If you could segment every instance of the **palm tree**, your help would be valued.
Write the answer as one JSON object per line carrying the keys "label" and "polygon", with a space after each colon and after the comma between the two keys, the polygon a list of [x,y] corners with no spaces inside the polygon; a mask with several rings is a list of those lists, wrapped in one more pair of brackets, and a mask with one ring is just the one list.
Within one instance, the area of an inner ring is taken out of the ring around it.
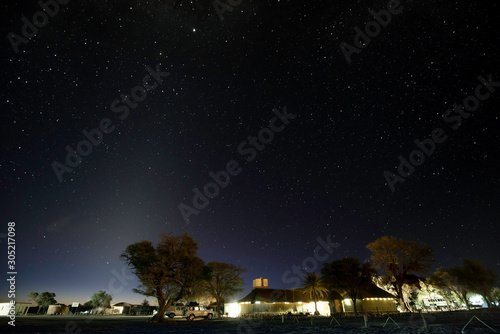
{"label": "palm tree", "polygon": [[317,303],[318,299],[326,295],[327,295],[328,291],[318,273],[314,272],[307,272],[305,276],[305,280],[303,289],[303,293],[309,295],[309,297],[313,299],[315,304],[315,315],[318,315],[319,313],[317,309]]}

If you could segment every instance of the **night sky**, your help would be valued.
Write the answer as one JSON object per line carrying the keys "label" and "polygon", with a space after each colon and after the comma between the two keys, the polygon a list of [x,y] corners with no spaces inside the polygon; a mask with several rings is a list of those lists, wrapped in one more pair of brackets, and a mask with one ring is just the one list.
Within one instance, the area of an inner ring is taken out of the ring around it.
{"label": "night sky", "polygon": [[[27,301],[28,292],[55,291],[59,303],[85,302],[100,289],[112,292],[114,302],[140,302],[144,297],[131,292],[138,280],[115,279],[125,265],[118,257],[129,244],[144,239],[157,242],[161,233],[189,233],[199,244],[199,256],[205,261],[223,261],[247,267],[245,293],[250,292],[253,278],[268,277],[271,288],[290,288],[281,275],[314,254],[318,237],[340,244],[326,261],[352,256],[365,260],[369,254],[365,246],[385,234],[427,243],[435,249],[436,267],[459,265],[464,257],[479,259],[500,274],[498,251],[500,206],[499,145],[500,63],[500,5],[494,1],[471,3],[464,1],[402,1],[386,26],[346,60],[340,44],[354,46],[355,26],[364,31],[366,23],[375,20],[370,11],[387,10],[389,1],[233,1],[234,9],[219,16],[211,1],[154,0],[150,1],[70,1],[63,5],[34,36],[22,42],[23,15],[31,23],[40,7],[35,0],[2,3],[1,108],[2,121],[0,230],[4,276],[7,272],[6,237],[8,221],[16,222],[17,301]],[[212,179],[208,173],[222,171],[233,159],[241,169],[207,206],[184,221],[178,205],[193,206],[194,188],[201,190]],[[406,160],[417,147],[413,141],[431,138],[435,128],[443,131],[433,153],[392,191],[383,172],[398,174],[399,156]],[[106,130],[97,146],[69,172],[65,169],[60,183],[53,166],[55,162],[66,166],[67,145],[72,151],[85,137],[84,133],[100,126]],[[477,85],[483,100],[468,98],[470,112],[459,108],[445,112],[475,93]],[[138,88],[147,74],[148,92]],[[1,299],[6,299],[8,287],[3,279]],[[259,134],[267,144],[249,143]],[[17,53],[8,36],[17,35]],[[270,120],[280,132],[269,132]],[[288,113],[285,123],[276,117]]]}

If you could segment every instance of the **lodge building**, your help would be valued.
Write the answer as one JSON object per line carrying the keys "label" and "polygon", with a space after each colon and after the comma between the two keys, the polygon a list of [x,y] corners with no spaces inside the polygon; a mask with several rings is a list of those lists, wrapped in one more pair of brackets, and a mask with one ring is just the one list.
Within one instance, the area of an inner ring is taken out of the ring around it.
{"label": "lodge building", "polygon": [[[297,289],[273,289],[268,287],[268,279],[259,278],[253,280],[253,290],[243,298],[234,303],[225,303],[225,312],[229,317],[265,313],[309,313],[313,314],[315,311],[315,304],[313,300],[299,288]],[[397,311],[396,297],[373,284],[372,287],[365,292],[361,293],[356,301],[357,311],[362,312],[384,313]],[[320,314],[327,316],[338,313],[354,313],[354,307],[351,300],[347,294],[342,295],[336,291],[331,291],[328,295],[317,301],[317,309]]]}

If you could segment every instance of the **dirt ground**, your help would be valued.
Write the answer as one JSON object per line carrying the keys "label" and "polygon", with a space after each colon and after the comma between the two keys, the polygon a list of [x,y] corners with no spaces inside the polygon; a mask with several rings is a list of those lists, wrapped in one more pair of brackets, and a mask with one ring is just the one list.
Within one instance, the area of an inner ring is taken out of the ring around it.
{"label": "dirt ground", "polygon": [[[9,318],[5,317],[0,318],[0,333],[58,334],[103,333],[220,333],[256,334],[265,333],[401,333],[425,333],[424,322],[420,314],[411,315],[405,314],[392,317],[393,321],[385,316],[368,316],[368,328],[364,328],[365,322],[363,316],[353,317],[340,317],[336,318],[340,326],[331,318],[321,317],[314,318],[312,326],[310,317],[295,318],[286,316],[283,324],[281,316],[265,319],[234,319],[212,320],[198,319],[194,321],[174,320],[159,324],[151,324],[147,322],[148,317],[140,316],[22,316],[16,317],[15,327],[8,325]],[[427,325],[427,333],[459,333],[471,318],[475,316],[500,333],[500,309],[470,311],[446,312],[424,314]],[[495,333],[475,318],[466,329],[466,333]]]}

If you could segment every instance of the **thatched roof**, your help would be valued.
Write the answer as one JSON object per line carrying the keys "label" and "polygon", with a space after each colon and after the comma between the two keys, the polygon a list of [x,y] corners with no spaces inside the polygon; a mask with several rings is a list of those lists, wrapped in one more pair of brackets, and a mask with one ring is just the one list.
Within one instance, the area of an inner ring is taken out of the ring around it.
{"label": "thatched roof", "polygon": [[[388,292],[380,288],[375,285],[372,285],[367,291],[359,293],[356,297],[357,299],[374,298],[390,298],[395,299],[396,297]],[[349,295],[345,294],[343,296],[344,299],[350,299]]]}
{"label": "thatched roof", "polygon": [[[237,302],[249,302],[253,304],[257,301],[270,303],[275,302],[284,302],[295,303],[299,302],[308,303],[313,301],[308,294],[303,293],[302,289],[271,289],[257,288],[252,290],[249,294],[242,299]],[[325,298],[320,299],[323,300],[327,300],[326,296]]]}
{"label": "thatched roof", "polygon": [[[299,302],[307,303],[315,301],[307,294],[303,293],[303,289],[279,289],[255,288],[246,296],[238,301],[239,303],[246,302],[253,304],[258,301],[267,303],[280,302],[296,303]],[[395,296],[380,288],[374,285],[365,292],[360,293],[357,297],[357,299],[373,298],[396,298]],[[333,290],[329,292],[329,295],[319,299],[325,301],[348,299],[350,298],[347,294],[341,295],[338,291]]]}

